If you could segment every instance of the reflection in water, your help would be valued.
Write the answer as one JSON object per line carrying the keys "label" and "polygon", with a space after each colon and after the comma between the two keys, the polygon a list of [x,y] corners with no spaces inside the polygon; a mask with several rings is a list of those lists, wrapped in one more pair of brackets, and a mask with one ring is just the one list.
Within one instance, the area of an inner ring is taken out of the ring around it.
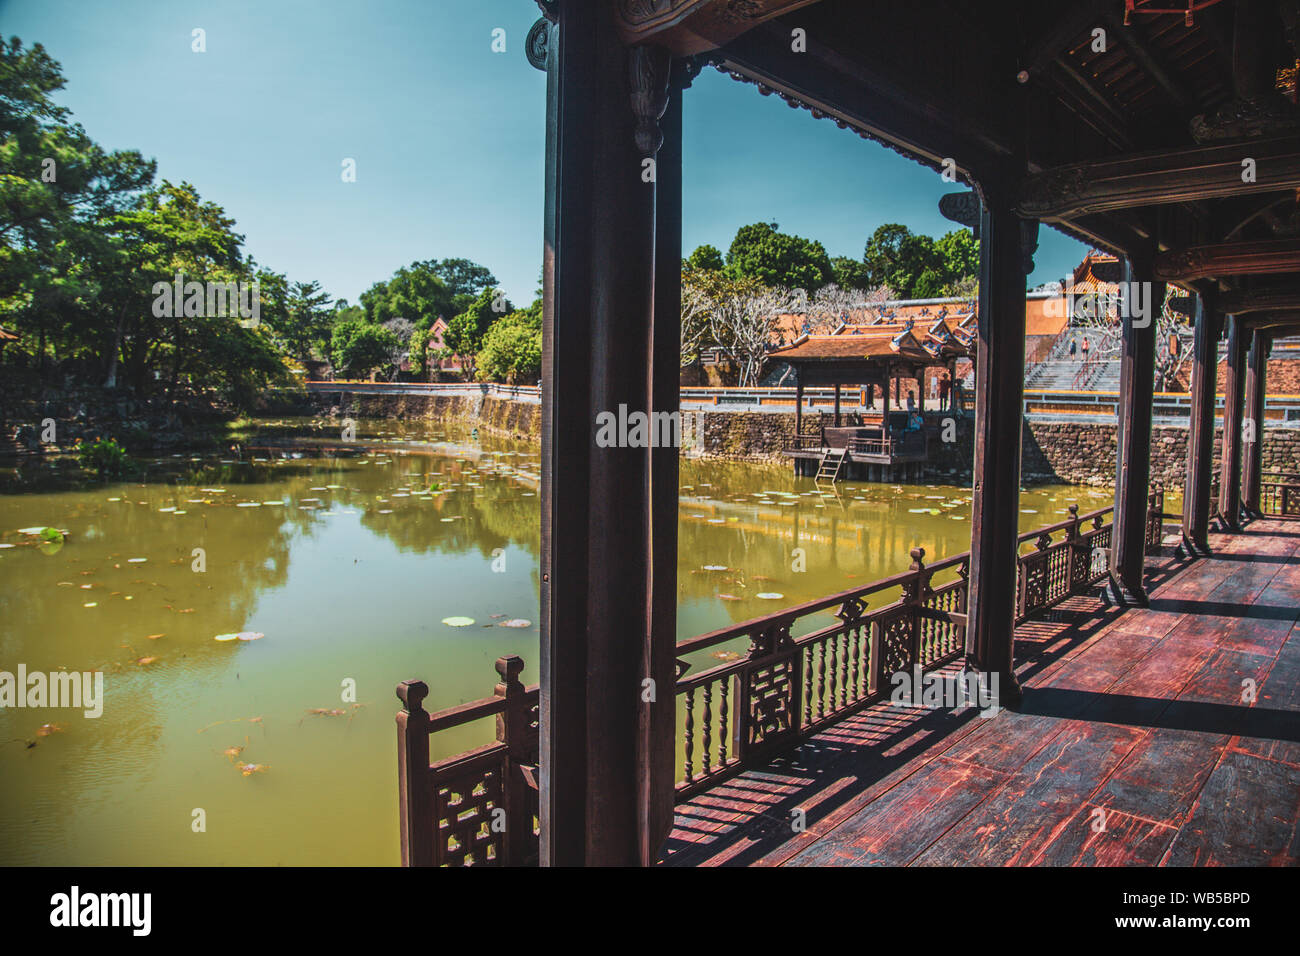
{"label": "reflection in water", "polygon": [[[534,446],[468,437],[444,426],[361,423],[357,442],[346,446],[323,432],[293,442],[284,433],[309,431],[303,422],[267,426],[238,450],[239,459],[178,458],[149,462],[140,481],[87,487],[43,463],[0,473],[0,545],[0,626],[0,671],[103,670],[104,715],[88,720],[78,710],[0,709],[0,864],[395,864],[398,858],[393,687],[416,676],[429,683],[431,710],[491,694],[496,657],[517,653],[527,661],[524,681],[535,682],[538,639],[538,455]],[[934,559],[969,548],[969,490],[949,487],[842,485],[829,497],[784,468],[687,462],[682,465],[679,564],[679,637],[689,637],[905,569],[916,545]],[[1086,510],[1108,504],[1109,492],[1047,487],[1024,495],[1023,529],[1060,520],[1071,502]],[[481,725],[434,737],[436,757],[482,743],[492,728]],[[43,550],[21,529],[47,526],[68,530],[63,548]],[[240,631],[262,632],[261,641],[214,641],[214,637]],[[191,828],[198,809],[205,811],[206,833]],[[464,628],[442,623],[457,616],[475,621]]]}

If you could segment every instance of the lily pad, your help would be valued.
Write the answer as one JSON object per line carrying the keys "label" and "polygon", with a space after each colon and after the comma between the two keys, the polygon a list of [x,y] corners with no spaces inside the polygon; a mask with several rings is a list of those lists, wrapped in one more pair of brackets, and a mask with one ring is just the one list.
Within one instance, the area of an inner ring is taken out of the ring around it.
{"label": "lily pad", "polygon": [[263,632],[243,631],[236,635],[240,641],[252,641],[261,639],[265,636]]}
{"label": "lily pad", "polygon": [[784,598],[784,594],[777,592],[761,592],[756,595],[757,598],[767,600],[779,600]]}
{"label": "lily pad", "polygon": [[532,622],[526,619],[508,619],[510,620],[501,621],[498,626],[510,628],[517,628],[521,629],[530,627]]}
{"label": "lily pad", "polygon": [[462,616],[452,616],[443,619],[442,623],[451,627],[465,627],[475,624],[474,619]]}
{"label": "lily pad", "polygon": [[214,640],[221,642],[229,642],[238,640],[239,636],[238,633],[228,633],[224,634],[215,635]]}

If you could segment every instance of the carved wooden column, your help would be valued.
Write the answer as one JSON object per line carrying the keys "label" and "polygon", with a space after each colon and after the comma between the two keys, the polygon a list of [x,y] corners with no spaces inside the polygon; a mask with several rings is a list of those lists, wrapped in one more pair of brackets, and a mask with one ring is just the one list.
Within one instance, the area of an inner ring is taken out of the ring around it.
{"label": "carved wooden column", "polygon": [[[1112,545],[1112,581],[1117,598],[1121,603],[1143,605],[1147,603],[1143,580],[1148,503],[1157,317],[1165,299],[1165,283],[1150,281],[1152,273],[1150,256],[1130,256],[1124,260],[1122,288],[1126,290],[1123,309],[1120,395],[1118,409],[1118,449]],[[1139,304],[1146,308],[1145,315],[1134,315]]]}
{"label": "carved wooden column", "polygon": [[[662,600],[651,585],[652,575],[675,574],[675,563],[659,567],[669,546],[662,524],[663,489],[670,469],[630,432],[617,448],[596,445],[597,415],[653,411],[647,406],[664,390],[655,328],[665,315],[654,307],[657,245],[655,240],[656,188],[647,163],[659,146],[658,120],[667,106],[667,54],[625,46],[617,34],[614,4],[565,2],[545,8],[559,23],[541,30],[548,71],[541,481],[541,860],[547,865],[627,865],[642,862],[647,813],[647,759],[646,736],[660,726],[658,716],[642,707],[643,679],[662,670],[655,656],[667,625]],[[672,682],[655,687],[655,696],[672,708]]]}
{"label": "carved wooden column", "polygon": [[[641,693],[640,753],[638,759],[638,828],[640,863],[648,866],[655,862],[671,830],[675,801],[676,713],[677,570],[679,489],[679,447],[651,448],[651,564],[649,570],[649,637],[643,657],[642,674],[653,681],[654,694]],[[680,341],[683,173],[682,164],[682,132],[683,86],[690,83],[681,61],[673,61],[666,109],[659,124],[663,138],[656,155],[655,212],[655,252],[650,406],[657,411],[680,413]],[[704,442],[703,428],[697,429],[697,441]]]}
{"label": "carved wooden column", "polygon": [[1015,214],[1011,192],[997,184],[983,184],[984,205],[980,225],[981,260],[976,378],[975,444],[970,571],[965,664],[983,675],[997,675],[999,704],[1013,707],[1022,696],[1014,672],[1013,650],[1016,594],[1026,310],[1025,279],[1036,238],[1037,222],[1023,220]]}
{"label": "carved wooden column", "polygon": [[1193,363],[1191,375],[1191,404],[1182,526],[1184,545],[1193,554],[1205,554],[1209,552],[1208,541],[1209,517],[1214,506],[1210,499],[1217,388],[1217,351],[1221,320],[1212,296],[1195,296]]}
{"label": "carved wooden column", "polygon": [[1267,361],[1271,343],[1269,333],[1256,329],[1249,352],[1245,385],[1245,419],[1243,424],[1242,487],[1243,506],[1246,513],[1257,518],[1261,513],[1262,446],[1264,437]]}
{"label": "carved wooden column", "polygon": [[1219,512],[1221,521],[1231,530],[1239,529],[1241,504],[1241,437],[1243,413],[1245,357],[1250,333],[1243,328],[1240,316],[1230,316],[1228,329],[1222,445],[1220,465],[1220,489]]}

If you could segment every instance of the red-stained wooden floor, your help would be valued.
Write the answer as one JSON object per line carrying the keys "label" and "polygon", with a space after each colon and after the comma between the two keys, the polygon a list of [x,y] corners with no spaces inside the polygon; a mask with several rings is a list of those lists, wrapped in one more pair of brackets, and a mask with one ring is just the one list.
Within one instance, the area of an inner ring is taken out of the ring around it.
{"label": "red-stained wooden floor", "polygon": [[[679,865],[1295,865],[1300,852],[1300,521],[1261,519],[1236,534],[1211,535],[1212,557],[1195,561],[1154,558],[1148,572],[1150,608],[1121,610],[1082,596],[1016,631],[1016,661],[1026,695],[1020,710],[982,719],[975,710],[917,710],[881,705],[838,724],[767,767],[746,773],[678,807],[664,862]],[[806,829],[795,831],[800,810]]]}

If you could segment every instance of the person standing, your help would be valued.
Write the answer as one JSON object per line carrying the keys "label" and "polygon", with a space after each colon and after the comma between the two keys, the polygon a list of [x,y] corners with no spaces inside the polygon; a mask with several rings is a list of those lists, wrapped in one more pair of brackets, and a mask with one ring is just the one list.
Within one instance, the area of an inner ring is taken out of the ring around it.
{"label": "person standing", "polygon": [[916,403],[915,394],[913,390],[909,389],[907,393],[906,405],[909,416],[915,411]]}
{"label": "person standing", "polygon": [[949,405],[948,402],[951,384],[948,374],[945,372],[939,380],[938,384],[939,394],[939,406],[940,410],[948,410]]}
{"label": "person standing", "polygon": [[1076,360],[1077,350],[1077,342],[1072,338],[1069,344],[1069,352],[1070,360],[1072,361]]}
{"label": "person standing", "polygon": [[1085,363],[1087,362],[1088,358],[1089,347],[1090,347],[1088,338],[1085,336],[1082,342],[1082,356]]}

